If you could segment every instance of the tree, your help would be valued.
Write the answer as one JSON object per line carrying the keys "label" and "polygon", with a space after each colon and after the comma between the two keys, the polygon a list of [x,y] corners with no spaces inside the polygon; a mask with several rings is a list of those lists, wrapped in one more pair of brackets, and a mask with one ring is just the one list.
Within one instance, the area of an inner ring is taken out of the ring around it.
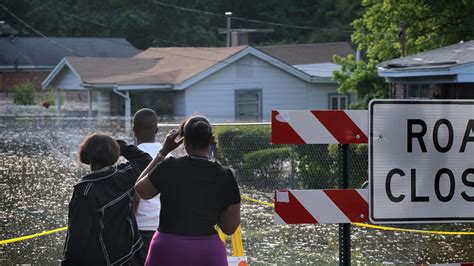
{"label": "tree", "polygon": [[[217,29],[219,25],[225,26],[225,17],[216,17],[195,13],[191,13],[177,9],[161,6],[150,0],[33,0],[29,1],[25,0],[0,0],[0,3],[25,22],[47,36],[54,37],[125,37],[138,48],[145,49],[151,46],[177,46],[181,45],[204,46],[219,46],[225,42],[219,39]],[[171,3],[175,5],[198,9],[207,9],[214,11],[217,7],[218,2],[210,0],[191,1],[187,0],[182,0]],[[11,25],[20,31],[20,36],[37,36],[37,34],[31,31],[5,10],[0,7],[0,15]]]}
{"label": "tree", "polygon": [[350,55],[347,57],[334,56],[334,62],[342,66],[341,71],[335,71],[333,74],[333,78],[339,83],[338,91],[341,93],[349,93],[353,92],[357,93],[358,98],[358,102],[351,104],[351,109],[367,109],[368,102],[372,99],[377,98],[387,98],[388,94],[387,86],[385,80],[377,75],[375,60],[370,60],[367,62],[362,61],[356,62],[354,55]]}
{"label": "tree", "polygon": [[[0,0],[1,4],[27,23],[47,36],[56,37],[125,37],[138,48],[145,49],[151,46],[225,46],[225,35],[218,33],[218,28],[225,28],[226,24],[225,11],[232,11],[236,17],[309,27],[305,29],[266,24],[248,20],[232,19],[232,28],[275,28],[275,33],[252,34],[249,39],[252,45],[283,43],[299,43],[350,40],[350,23],[356,16],[361,8],[359,0],[264,0],[260,1],[248,0],[225,0],[221,1],[207,0],[53,0]],[[19,31],[21,36],[38,36],[0,7],[0,17]]]}
{"label": "tree", "polygon": [[380,0],[363,0],[362,4],[364,9],[362,17],[354,20],[352,24],[355,30],[352,35],[352,39],[359,49],[366,51],[366,62],[355,62],[353,56],[342,58],[338,57],[334,58],[336,63],[342,64],[342,71],[334,73],[334,79],[340,84],[340,93],[356,92],[361,100],[358,106],[366,107],[369,100],[373,98],[382,98],[388,95],[387,85],[376,73],[376,65],[383,61],[449,45],[464,40],[471,40],[474,36],[474,1],[466,0],[424,0],[414,1],[406,0],[402,1]]}
{"label": "tree", "polygon": [[251,23],[239,20],[233,20],[233,25],[237,28],[273,28],[275,32],[267,34],[257,34],[251,35],[251,42],[261,44],[289,43],[327,42],[334,41],[349,41],[352,30],[350,24],[355,17],[359,14],[361,9],[360,0],[300,0],[296,1],[292,0],[266,0],[262,1],[246,0],[224,0],[220,10],[225,10],[232,11],[235,16],[293,25],[306,26],[314,29],[303,29],[255,23]]}

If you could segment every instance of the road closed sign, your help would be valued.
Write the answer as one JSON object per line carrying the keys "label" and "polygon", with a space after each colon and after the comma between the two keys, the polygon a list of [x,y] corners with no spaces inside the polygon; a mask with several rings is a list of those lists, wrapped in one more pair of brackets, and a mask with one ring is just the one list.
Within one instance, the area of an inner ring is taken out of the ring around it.
{"label": "road closed sign", "polygon": [[474,101],[449,100],[372,100],[369,105],[369,176],[370,181],[369,204],[369,215],[372,223],[425,223],[474,222]]}

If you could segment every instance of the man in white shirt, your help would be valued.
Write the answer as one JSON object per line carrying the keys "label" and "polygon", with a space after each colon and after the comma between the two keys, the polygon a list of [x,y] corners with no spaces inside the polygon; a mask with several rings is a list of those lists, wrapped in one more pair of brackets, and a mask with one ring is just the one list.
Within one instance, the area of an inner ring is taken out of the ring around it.
{"label": "man in white shirt", "polygon": [[[136,212],[135,216],[139,231],[142,237],[144,244],[141,250],[136,253],[132,261],[134,265],[143,265],[145,261],[151,240],[158,227],[159,223],[160,207],[161,207],[159,195],[149,200],[144,200],[135,195],[134,202]],[[133,120],[133,127],[134,135],[136,139],[138,148],[147,153],[154,159],[162,146],[160,142],[155,142],[155,137],[158,132],[157,120],[158,121],[156,113],[152,109],[142,108],[135,113]]]}

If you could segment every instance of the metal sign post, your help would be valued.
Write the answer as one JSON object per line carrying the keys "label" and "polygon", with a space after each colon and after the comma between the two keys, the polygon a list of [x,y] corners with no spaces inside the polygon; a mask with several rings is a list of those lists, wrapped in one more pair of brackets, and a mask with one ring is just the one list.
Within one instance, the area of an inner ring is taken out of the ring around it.
{"label": "metal sign post", "polygon": [[339,259],[340,265],[351,265],[350,222],[367,222],[368,205],[365,200],[366,193],[362,190],[348,190],[348,151],[350,143],[367,143],[367,111],[340,110],[336,111],[320,110],[273,110],[272,115],[272,143],[277,144],[341,144],[342,154],[342,175],[339,181],[340,190],[283,190],[275,192],[275,223],[339,223]]}
{"label": "metal sign post", "polygon": [[[350,265],[351,260],[350,235],[350,222],[366,222],[369,214],[371,223],[413,223],[474,222],[474,167],[472,161],[474,157],[474,101],[462,100],[373,100],[370,104],[369,117],[367,111],[287,110],[272,110],[272,144],[341,144],[343,167],[343,171],[338,190],[291,190],[287,189],[275,191],[275,208],[274,219],[277,224],[298,224],[339,223],[340,265]],[[369,142],[369,167],[370,193],[365,189],[348,189],[348,144],[366,143]]]}
{"label": "metal sign post", "polygon": [[[351,265],[351,223],[343,223],[339,225],[339,265]],[[348,144],[342,144],[342,178],[340,178],[340,183],[339,185],[340,189],[349,189],[348,166],[348,151],[349,147]]]}

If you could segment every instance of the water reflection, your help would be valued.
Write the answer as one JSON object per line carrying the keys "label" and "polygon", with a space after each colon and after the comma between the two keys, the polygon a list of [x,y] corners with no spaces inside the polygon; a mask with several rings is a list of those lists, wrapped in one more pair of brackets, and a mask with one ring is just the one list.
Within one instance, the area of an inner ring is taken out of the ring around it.
{"label": "water reflection", "polygon": [[[109,132],[116,137],[134,141],[124,128],[124,121],[120,119],[88,119],[70,118],[57,120],[53,117],[44,116],[16,117],[0,117],[0,193],[1,203],[0,222],[1,226],[0,240],[64,226],[67,221],[67,206],[73,185],[78,178],[87,172],[87,167],[80,164],[76,157],[79,143],[87,134],[97,131]],[[242,222],[244,248],[249,260],[255,264],[319,264],[325,265],[338,263],[337,225],[306,225],[278,226],[273,224],[271,208],[243,201]],[[474,245],[473,236],[439,236],[383,231],[352,227],[352,258],[354,263],[369,264],[373,263],[392,262],[404,264],[422,262],[438,263],[449,262],[474,261],[473,249]],[[61,232],[50,235],[8,245],[0,246],[0,264],[18,264],[28,263],[41,264],[57,263],[61,257],[65,233]],[[242,192],[251,197],[265,201],[272,201],[272,194],[250,187],[242,187]],[[453,225],[451,229],[471,231],[472,227],[468,225]],[[169,128],[161,128],[159,139],[163,138]]]}

